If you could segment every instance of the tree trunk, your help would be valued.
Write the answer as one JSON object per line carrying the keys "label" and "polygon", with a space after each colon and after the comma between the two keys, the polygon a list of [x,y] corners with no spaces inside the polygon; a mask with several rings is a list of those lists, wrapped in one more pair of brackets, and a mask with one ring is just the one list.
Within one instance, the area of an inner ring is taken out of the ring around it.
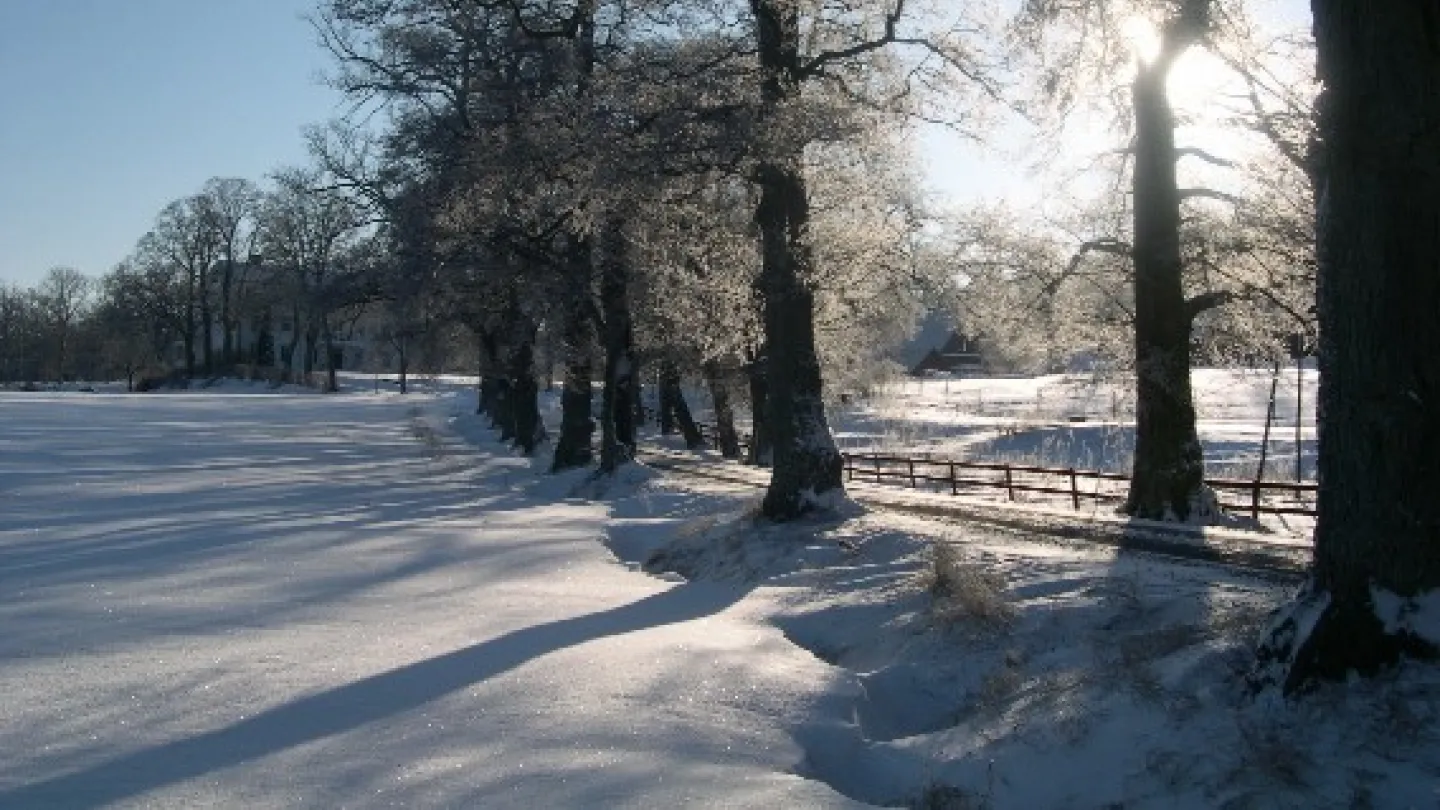
{"label": "tree trunk", "polygon": [[676,406],[674,398],[678,391],[678,380],[673,387],[669,380],[670,369],[668,363],[662,363],[660,377],[658,381],[656,394],[658,426],[662,437],[674,434],[677,429],[675,414]]}
{"label": "tree trunk", "polygon": [[494,406],[491,411],[492,421],[492,427],[500,429],[500,441],[510,441],[515,438],[514,400],[511,381],[503,376],[495,379],[495,393]]}
{"label": "tree trunk", "polygon": [[552,472],[589,465],[593,459],[592,443],[595,423],[592,417],[592,323],[588,314],[591,292],[592,257],[587,240],[577,240],[571,249],[568,263],[578,289],[572,290],[565,323],[564,348],[567,357],[561,405],[562,409],[560,434],[556,443]]}
{"label": "tree trunk", "polygon": [[661,409],[663,419],[668,411],[672,425],[678,425],[688,448],[692,450],[704,449],[703,434],[695,421],[684,396],[681,376],[678,368],[673,361],[665,361],[661,366],[660,393],[664,404]]}
{"label": "tree trunk", "polygon": [[201,269],[200,278],[200,316],[202,333],[203,361],[206,377],[215,375],[214,358],[214,341],[209,283],[209,267]]}
{"label": "tree trunk", "polygon": [[[842,460],[828,428],[822,400],[823,388],[813,326],[814,302],[809,283],[814,261],[808,240],[809,204],[799,149],[761,160],[753,176],[761,191],[755,217],[761,235],[762,267],[758,284],[763,297],[768,370],[768,421],[774,444],[773,475],[762,505],[763,515],[774,520],[787,520],[827,505],[835,494],[843,497]],[[751,0],[756,22],[758,60],[765,72],[761,88],[761,122],[776,127],[782,110],[800,97],[800,31],[798,5],[784,0]]]}
{"label": "tree trunk", "polygon": [[1319,103],[1319,150],[1316,164],[1319,345],[1319,506],[1312,577],[1296,602],[1278,616],[1260,649],[1255,686],[1279,685],[1292,694],[1319,679],[1341,679],[1354,670],[1367,675],[1405,655],[1432,657],[1440,640],[1413,621],[1420,605],[1410,600],[1440,587],[1440,333],[1440,99],[1433,78],[1440,74],[1440,10],[1432,3],[1373,4],[1359,0],[1314,0],[1314,25],[1323,90]]}
{"label": "tree trunk", "polygon": [[724,458],[734,459],[739,457],[739,443],[734,421],[734,414],[729,391],[728,376],[717,361],[710,360],[702,366],[711,395],[716,420],[719,448]]}
{"label": "tree trunk", "polygon": [[525,338],[520,340],[512,352],[509,370],[511,411],[514,443],[526,456],[532,456],[545,437],[545,431],[538,407],[539,386],[535,371],[534,354],[534,329],[532,325]]}
{"label": "tree trunk", "polygon": [[635,432],[636,368],[629,300],[629,260],[623,221],[613,218],[603,227],[599,249],[600,296],[604,319],[605,367],[605,386],[602,395],[600,471],[608,473],[634,458],[636,445]]}
{"label": "tree trunk", "polygon": [[298,303],[292,306],[292,324],[291,337],[283,359],[286,365],[286,372],[291,381],[296,381],[296,365],[300,359],[297,355],[301,338],[300,331],[300,310]]}
{"label": "tree trunk", "polygon": [[646,425],[648,420],[644,401],[643,364],[641,357],[632,351],[631,355],[632,365],[631,378],[632,384],[631,407],[635,429]]}
{"label": "tree trunk", "polygon": [[1134,237],[1135,356],[1137,387],[1136,445],[1130,488],[1123,512],[1137,518],[1186,521],[1197,511],[1204,517],[1211,510],[1203,491],[1203,459],[1196,429],[1190,374],[1190,321],[1183,289],[1180,244],[1180,199],[1176,181],[1175,120],[1165,91],[1169,66],[1182,48],[1168,34],[1160,56],[1151,64],[1141,63],[1132,89],[1136,127],[1133,187]]}
{"label": "tree trunk", "polygon": [[185,333],[183,338],[185,354],[185,374],[187,383],[194,378],[195,362],[194,341],[196,328],[195,311],[195,285],[193,273],[187,273],[187,298],[185,316]]}
{"label": "tree trunk", "polygon": [[805,280],[810,270],[811,256],[806,233],[809,212],[804,182],[797,162],[787,166],[769,164],[761,167],[761,199],[757,212],[763,243],[763,262],[760,283],[763,291],[766,342],[767,422],[773,444],[772,478],[761,509],[766,517],[776,520],[792,519],[823,505],[831,493],[843,494],[842,461],[829,430],[822,401],[822,383],[813,330],[813,294]]}
{"label": "tree trunk", "polygon": [[491,414],[493,428],[495,424],[495,417],[500,399],[501,388],[499,384],[500,362],[498,345],[494,336],[485,330],[477,329],[480,355],[477,414]]}
{"label": "tree trunk", "polygon": [[408,340],[402,337],[395,342],[397,350],[398,374],[399,392],[402,396],[408,394],[408,378],[410,354],[408,350]]}
{"label": "tree trunk", "polygon": [[327,322],[324,331],[324,342],[326,354],[327,377],[325,391],[329,393],[338,392],[338,383],[337,368],[339,364],[339,360],[333,338],[333,333]]}
{"label": "tree trunk", "polygon": [[751,408],[752,426],[752,435],[746,463],[756,466],[767,467],[771,465],[773,456],[768,414],[767,360],[765,350],[751,355],[747,368]]}
{"label": "tree trunk", "polygon": [[234,261],[232,256],[227,255],[223,270],[221,282],[220,317],[222,328],[222,363],[228,367],[236,361],[234,355],[235,349],[233,331],[231,300],[231,294],[234,272]]}

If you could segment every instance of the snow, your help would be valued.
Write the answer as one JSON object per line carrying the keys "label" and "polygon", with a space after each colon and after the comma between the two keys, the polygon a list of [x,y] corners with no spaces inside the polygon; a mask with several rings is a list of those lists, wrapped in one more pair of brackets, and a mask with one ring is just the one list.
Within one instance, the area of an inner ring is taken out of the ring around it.
{"label": "snow", "polygon": [[1384,626],[1387,633],[1394,634],[1409,632],[1432,644],[1440,645],[1440,590],[1430,590],[1412,597],[1403,597],[1372,585],[1371,594],[1376,614]]}
{"label": "snow", "polygon": [[[337,396],[210,391],[154,395],[0,394],[0,766],[0,807],[790,807],[905,806],[1015,808],[1430,807],[1440,798],[1440,677],[1421,665],[1322,690],[1301,703],[1249,700],[1243,682],[1253,643],[1296,580],[1141,554],[1093,539],[1137,526],[1116,517],[855,484],[851,509],[779,526],[759,520],[754,471],[703,454],[687,463],[719,473],[703,478],[656,463],[627,465],[613,478],[576,470],[558,475],[494,442],[456,379],[427,381],[421,395],[373,394],[361,378]],[[1176,541],[1219,545],[1268,542],[1277,556],[1305,554],[1300,538],[1210,529]],[[1437,613],[1428,596],[1412,604],[1377,595],[1377,607],[1419,628]]]}
{"label": "snow", "polygon": [[789,729],[840,708],[852,687],[774,628],[726,612],[745,595],[737,585],[669,583],[619,566],[600,541],[608,531],[606,504],[551,496],[529,462],[498,450],[473,454],[443,435],[437,449],[415,441],[413,398],[178,394],[163,396],[7,396],[0,404],[0,624],[0,807],[154,806],[311,807],[565,807],[624,806],[841,807],[852,804],[827,786],[791,773],[804,756]]}

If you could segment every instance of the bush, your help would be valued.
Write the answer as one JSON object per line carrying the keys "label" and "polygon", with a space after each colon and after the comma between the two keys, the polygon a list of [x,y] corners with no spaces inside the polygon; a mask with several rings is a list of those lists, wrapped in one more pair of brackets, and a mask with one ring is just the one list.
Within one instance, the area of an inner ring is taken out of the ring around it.
{"label": "bush", "polygon": [[936,543],[930,547],[928,563],[920,575],[920,583],[932,596],[931,614],[935,621],[947,625],[963,622],[972,622],[988,627],[998,627],[1009,623],[1015,617],[1015,609],[1004,597],[1005,582],[1000,575],[977,563],[966,560],[955,545],[944,543]]}

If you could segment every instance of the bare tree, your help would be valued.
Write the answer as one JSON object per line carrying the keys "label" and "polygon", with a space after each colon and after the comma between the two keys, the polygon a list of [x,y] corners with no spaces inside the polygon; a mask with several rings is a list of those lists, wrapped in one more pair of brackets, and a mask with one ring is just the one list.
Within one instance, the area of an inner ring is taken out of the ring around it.
{"label": "bare tree", "polygon": [[254,222],[260,200],[260,190],[250,181],[238,178],[213,178],[206,182],[196,201],[215,231],[219,244],[219,322],[222,332],[221,361],[227,365],[235,362],[239,327],[235,298],[253,250]]}
{"label": "bare tree", "polygon": [[55,380],[64,380],[69,366],[69,355],[77,324],[87,314],[93,296],[94,286],[92,280],[73,267],[56,267],[49,270],[36,290],[37,299],[52,336],[54,357],[53,372]]}

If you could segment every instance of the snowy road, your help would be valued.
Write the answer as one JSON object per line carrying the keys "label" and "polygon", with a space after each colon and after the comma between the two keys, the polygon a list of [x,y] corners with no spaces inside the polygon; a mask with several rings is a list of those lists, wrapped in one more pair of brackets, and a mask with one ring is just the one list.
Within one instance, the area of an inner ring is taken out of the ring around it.
{"label": "snowy road", "polygon": [[430,447],[417,440],[410,403],[393,397],[16,395],[0,398],[0,808],[133,807],[844,807],[852,804],[822,784],[790,774],[804,759],[793,732],[816,718],[842,717],[851,688],[829,667],[787,642],[779,632],[728,609],[744,595],[739,587],[705,584],[672,585],[623,568],[598,541],[608,525],[605,505],[572,500],[548,503],[524,460]]}

